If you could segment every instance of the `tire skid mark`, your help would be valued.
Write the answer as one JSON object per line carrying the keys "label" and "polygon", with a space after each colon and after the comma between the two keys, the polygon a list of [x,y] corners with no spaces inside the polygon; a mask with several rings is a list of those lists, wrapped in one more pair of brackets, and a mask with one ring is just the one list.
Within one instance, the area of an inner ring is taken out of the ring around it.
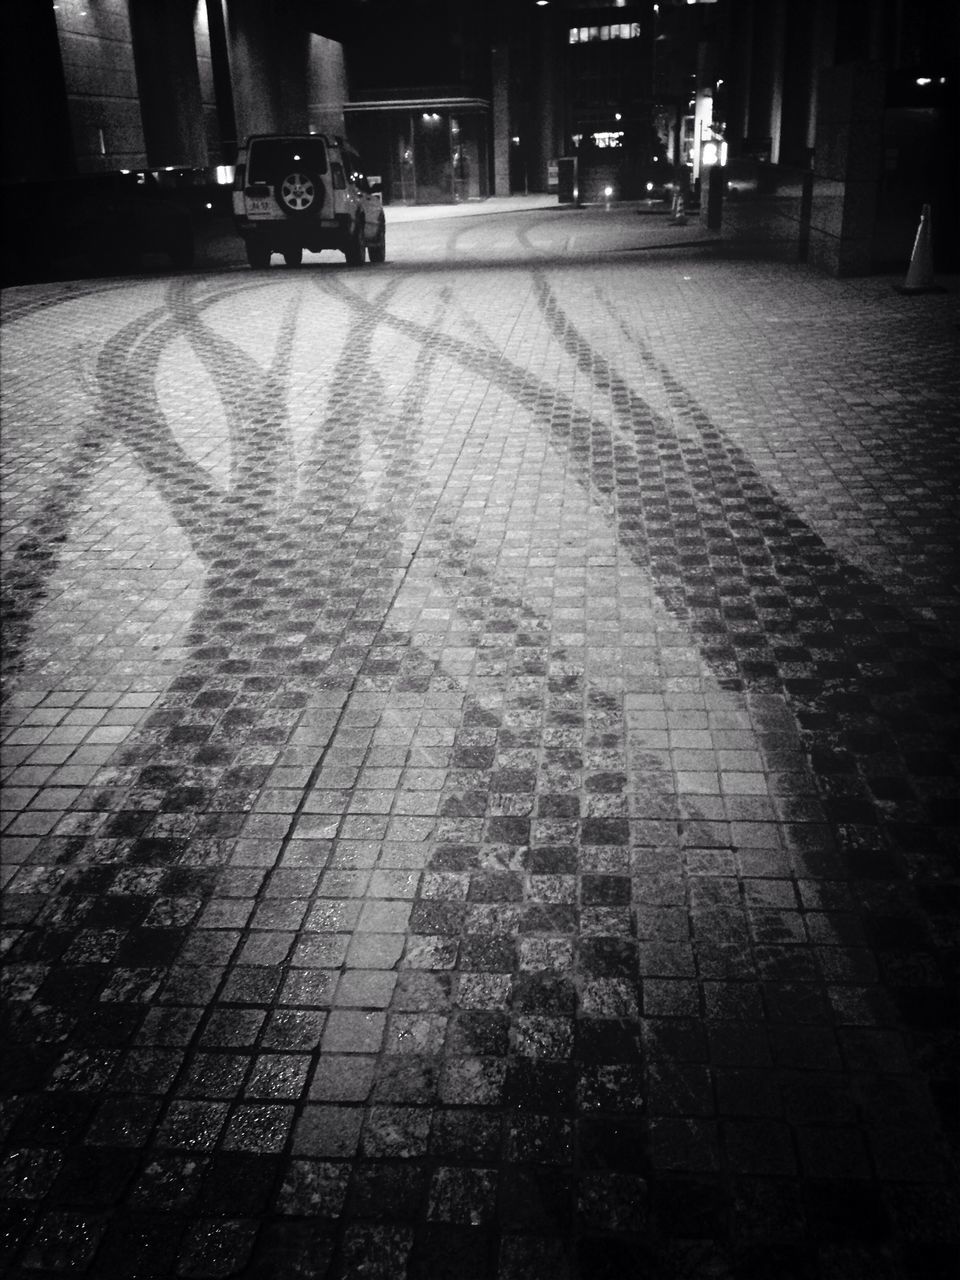
{"label": "tire skid mark", "polygon": [[[87,414],[64,462],[27,525],[26,533],[4,559],[3,647],[4,697],[8,696],[21,664],[33,613],[45,597],[45,586],[56,569],[76,506],[110,446],[122,441],[150,475],[199,556],[206,524],[224,501],[214,483],[197,475],[198,469],[175,439],[158,405],[155,383],[156,369],[168,344],[184,336],[195,345],[227,407],[233,394],[234,378],[253,396],[259,383],[247,359],[230,361],[231,377],[219,377],[214,357],[225,358],[231,354],[200,321],[200,313],[240,293],[261,289],[263,284],[231,281],[216,284],[177,280],[167,289],[167,302],[132,320],[106,340],[96,360],[92,390],[100,396],[100,406]],[[296,319],[292,309],[284,323],[278,363],[265,380],[274,392],[287,371],[287,349]],[[234,433],[232,458],[243,457],[249,434],[239,427]],[[82,296],[131,287],[117,285],[83,291]],[[144,431],[144,414],[153,430]],[[60,299],[60,304],[68,307],[73,298]]]}
{"label": "tire skid mark", "polygon": [[[787,550],[801,571],[796,585],[809,595],[814,576],[826,579],[832,594],[818,598],[834,626],[848,627],[852,597],[861,613],[874,612],[881,644],[883,628],[892,623],[900,628],[903,643],[938,660],[942,639],[935,629],[911,622],[870,576],[831,553],[814,531],[758,476],[750,462],[687,396],[679,403],[676,383],[666,385],[689,424],[705,437],[703,446],[680,439],[671,425],[616,374],[612,365],[586,342],[561,310],[542,273],[534,272],[539,303],[560,344],[601,391],[612,393],[619,425],[613,431],[554,388],[499,354],[494,355],[407,318],[386,312],[378,320],[413,339],[428,342],[454,362],[471,369],[502,388],[541,422],[555,446],[574,450],[582,478],[617,522],[623,546],[653,572],[663,602],[709,646],[711,632],[702,626],[697,606],[690,608],[677,565],[660,562],[651,552],[643,494],[644,474],[657,473],[668,459],[671,482],[694,497],[698,490],[683,474],[691,459],[696,465],[698,486],[713,487],[712,467],[720,468],[723,478],[739,485],[737,470],[749,475],[750,496],[763,518],[739,511],[728,535],[747,563],[761,551],[754,582],[747,580],[751,593],[762,601],[774,584],[761,572],[778,566]],[[769,691],[784,687],[776,662],[766,661],[753,667],[740,661],[717,671],[723,684]],[[615,467],[634,468],[639,489],[629,507],[618,497]],[[376,322],[378,309],[354,293],[354,304]],[[554,408],[569,428],[554,425]]]}

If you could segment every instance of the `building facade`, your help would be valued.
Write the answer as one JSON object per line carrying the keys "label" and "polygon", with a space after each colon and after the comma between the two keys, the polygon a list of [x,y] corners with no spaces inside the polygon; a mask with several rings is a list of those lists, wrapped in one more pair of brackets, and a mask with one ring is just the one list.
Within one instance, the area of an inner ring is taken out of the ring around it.
{"label": "building facade", "polygon": [[944,268],[956,265],[957,152],[960,8],[950,0],[724,0],[727,10],[714,60],[724,83],[713,85],[730,150],[729,173],[743,202],[738,214],[754,234],[783,238],[794,226],[802,257],[836,274],[861,274],[902,264],[908,257],[924,204],[932,207],[935,255]]}
{"label": "building facade", "polygon": [[4,59],[4,179],[30,180],[131,169],[204,171],[233,163],[238,140],[255,131],[292,130],[343,132],[347,87],[342,44],[311,25],[312,7],[294,3],[271,6],[261,0],[56,0],[3,8]]}

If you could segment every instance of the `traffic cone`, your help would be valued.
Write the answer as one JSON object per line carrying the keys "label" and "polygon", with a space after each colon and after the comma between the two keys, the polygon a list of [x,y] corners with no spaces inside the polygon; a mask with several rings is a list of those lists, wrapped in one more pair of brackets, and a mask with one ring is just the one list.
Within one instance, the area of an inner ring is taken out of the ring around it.
{"label": "traffic cone", "polygon": [[931,213],[929,204],[923,204],[921,218],[916,235],[906,278],[902,285],[895,286],[898,292],[905,294],[918,294],[944,291],[934,282],[931,239]]}

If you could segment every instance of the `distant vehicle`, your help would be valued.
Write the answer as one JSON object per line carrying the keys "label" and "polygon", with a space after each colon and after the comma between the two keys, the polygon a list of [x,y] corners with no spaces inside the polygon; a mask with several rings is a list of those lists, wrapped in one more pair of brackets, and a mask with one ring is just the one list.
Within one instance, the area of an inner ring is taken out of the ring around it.
{"label": "distant vehicle", "polygon": [[238,155],[233,191],[234,225],[244,241],[249,265],[259,270],[269,266],[272,253],[280,253],[288,266],[300,266],[304,249],[312,253],[332,248],[343,253],[349,266],[361,266],[368,255],[372,263],[383,263],[386,255],[385,217],[381,197],[373,191],[357,153],[343,138],[324,135],[252,135]]}
{"label": "distant vehicle", "polygon": [[4,238],[3,275],[5,281],[56,279],[72,275],[116,273],[141,267],[149,254],[165,256],[176,269],[190,268],[194,258],[193,220],[189,209],[172,193],[162,189],[154,173],[146,169],[92,174],[53,180],[7,184],[3,189],[5,232]]}

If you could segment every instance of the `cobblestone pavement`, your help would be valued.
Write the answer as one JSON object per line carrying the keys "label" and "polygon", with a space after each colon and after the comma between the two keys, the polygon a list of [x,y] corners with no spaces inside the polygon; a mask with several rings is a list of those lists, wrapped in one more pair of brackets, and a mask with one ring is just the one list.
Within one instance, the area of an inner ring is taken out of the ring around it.
{"label": "cobblestone pavement", "polygon": [[840,282],[787,266],[727,261],[705,248],[658,251],[665,228],[622,211],[531,212],[393,227],[386,266],[350,270],[329,253],[296,270],[234,270],[9,290],[3,311],[5,1028],[2,1180],[7,1274],[339,1280],[944,1280],[956,1260],[956,723],[957,293],[902,298],[887,280]]}

